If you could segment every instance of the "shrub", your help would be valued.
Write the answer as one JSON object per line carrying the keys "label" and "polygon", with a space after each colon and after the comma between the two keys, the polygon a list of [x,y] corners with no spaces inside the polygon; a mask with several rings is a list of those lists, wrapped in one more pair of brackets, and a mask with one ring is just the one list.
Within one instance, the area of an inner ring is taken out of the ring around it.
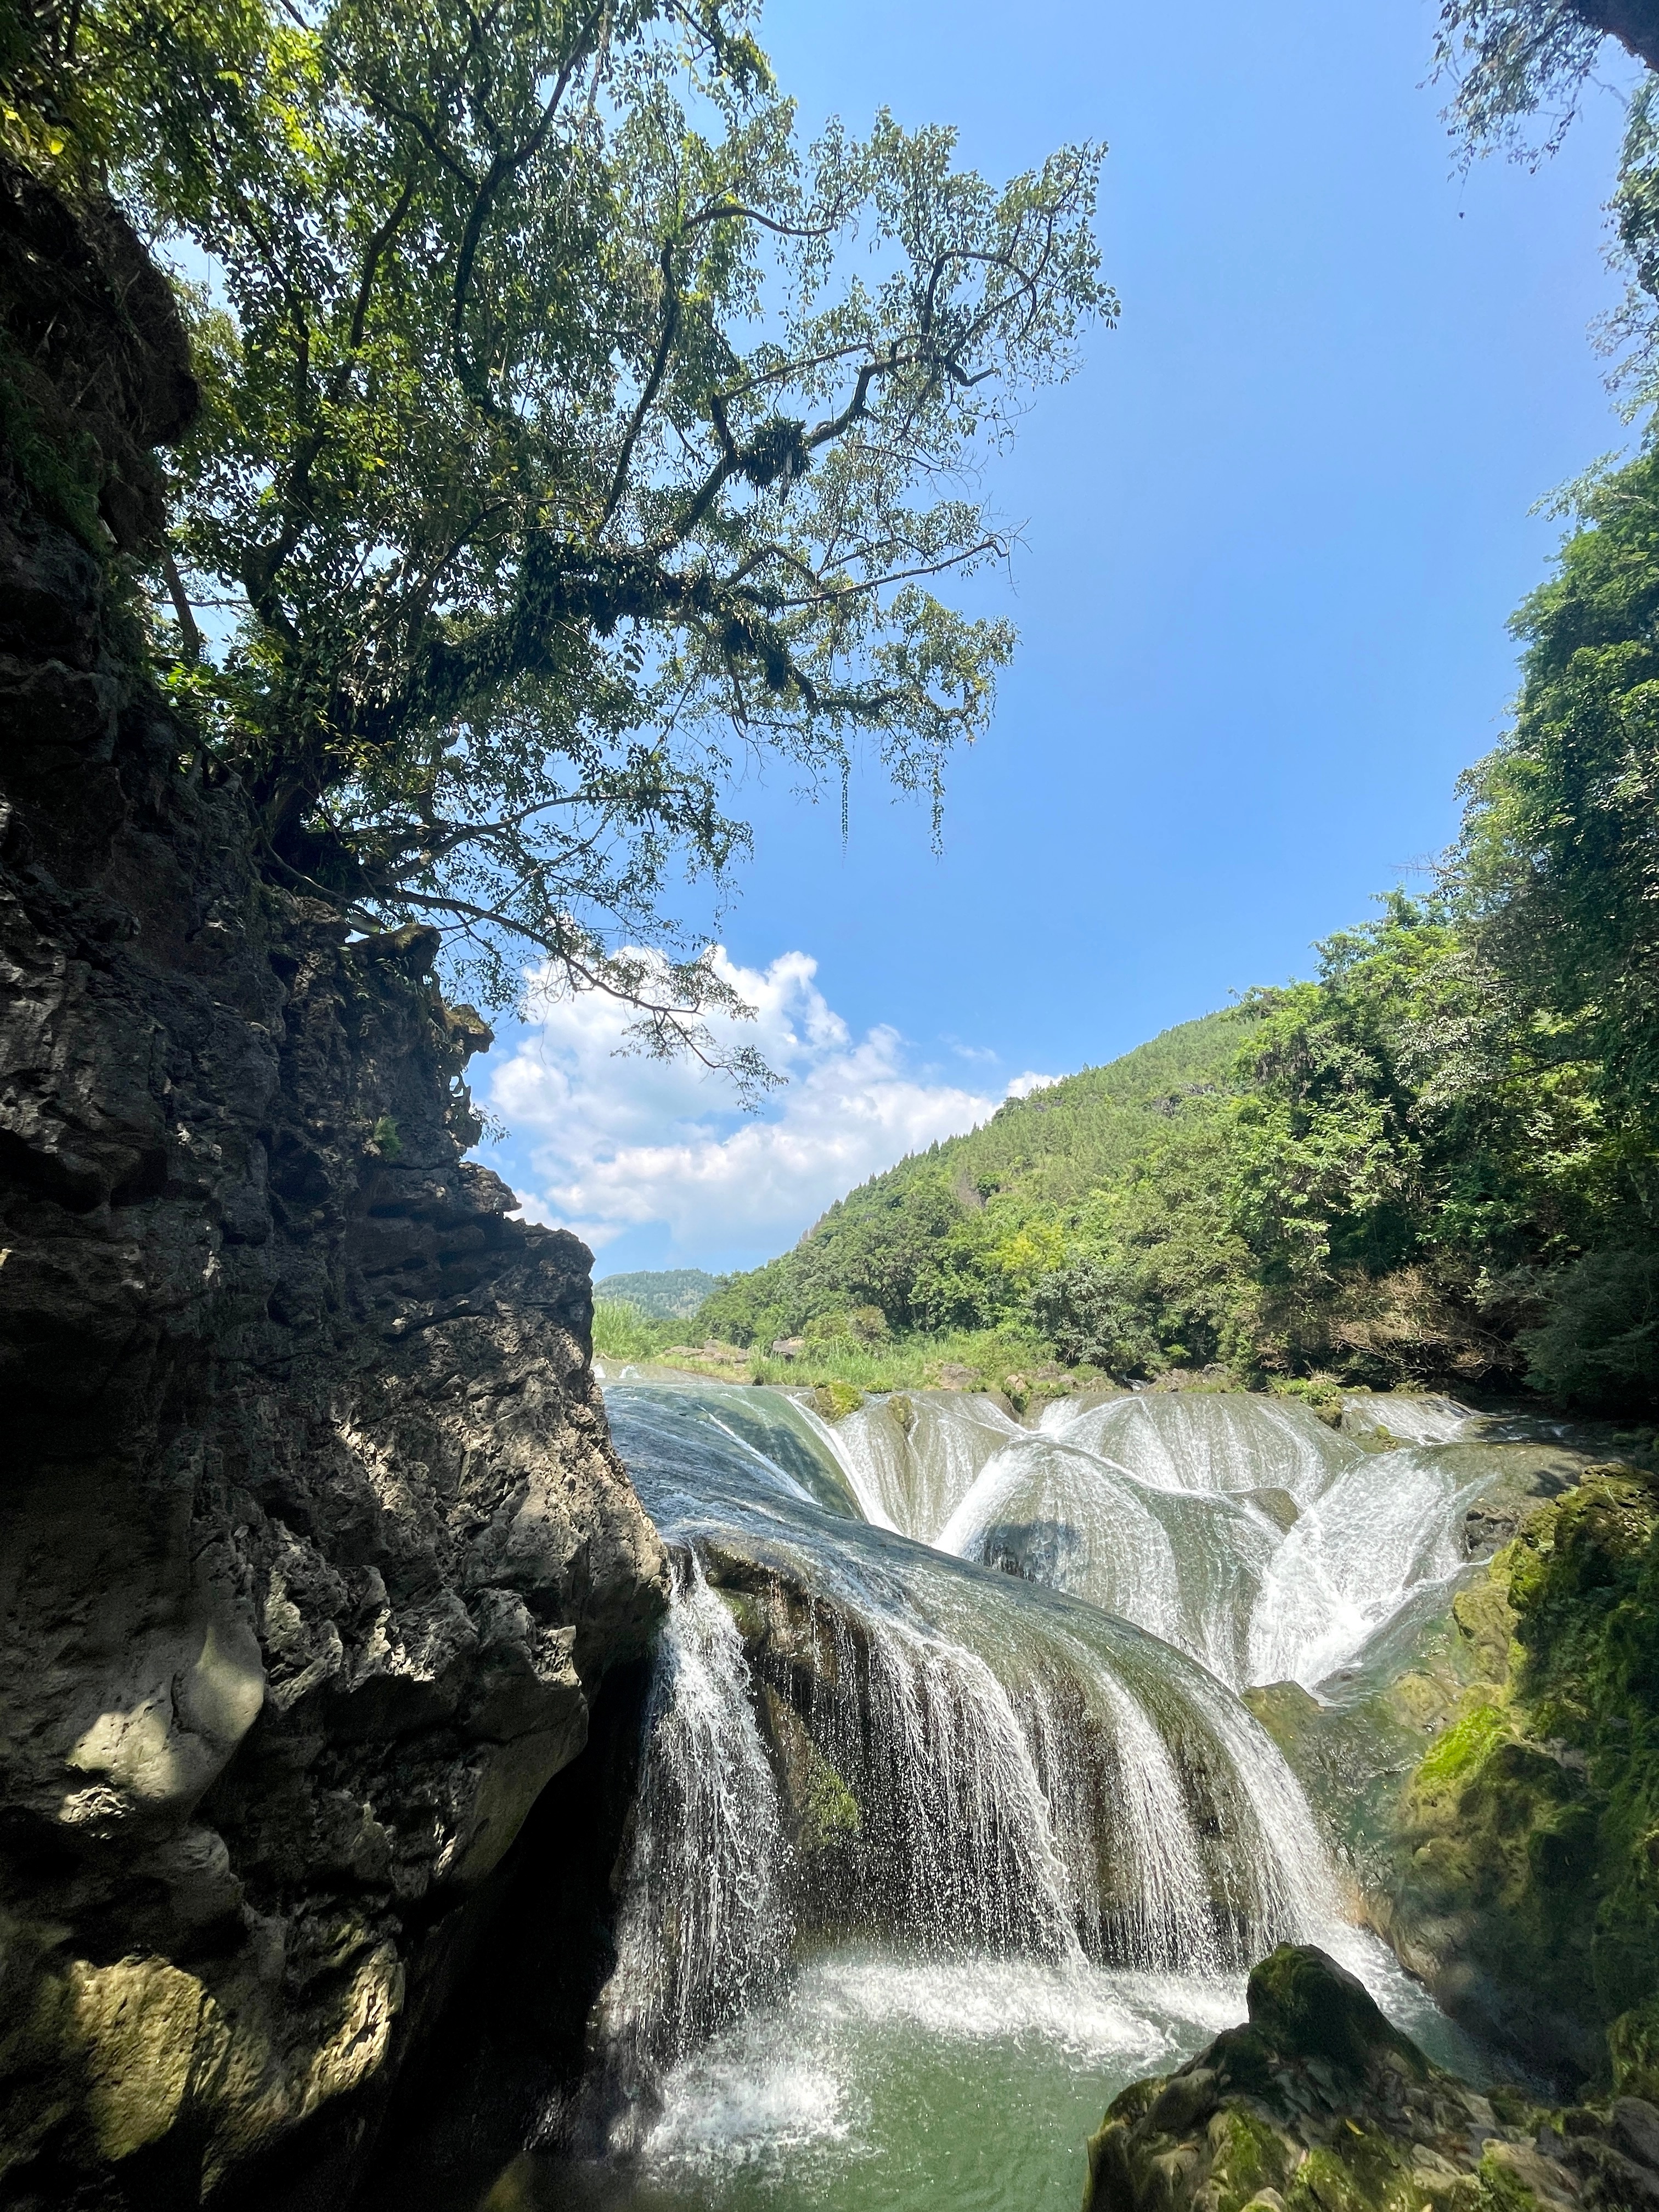
{"label": "shrub", "polygon": [[1540,1327],[1523,1332],[1517,1341],[1528,1359],[1528,1381],[1534,1387],[1574,1402],[1612,1407],[1648,1405],[1659,1395],[1659,1251],[1617,1249],[1590,1253],[1562,1272]]}

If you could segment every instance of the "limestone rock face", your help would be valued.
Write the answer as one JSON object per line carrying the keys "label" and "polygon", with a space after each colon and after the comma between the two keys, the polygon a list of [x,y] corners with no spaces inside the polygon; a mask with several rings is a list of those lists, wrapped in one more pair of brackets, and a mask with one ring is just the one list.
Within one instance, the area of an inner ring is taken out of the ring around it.
{"label": "limestone rock face", "polygon": [[1175,2075],[1133,2085],[1113,2103],[1091,2143],[1084,2212],[1653,2212],[1659,2205],[1659,2112],[1638,2098],[1618,2099],[1608,2110],[1547,2111],[1510,2091],[1484,2095],[1435,2066],[1385,2019],[1360,1983],[1314,1947],[1283,1947],[1258,1966],[1249,1980],[1249,2026],[1227,2031]]}
{"label": "limestone rock face", "polygon": [[480,1890],[548,1780],[582,1748],[591,1695],[607,1666],[638,1653],[666,1595],[665,1555],[612,1450],[590,1363],[590,1255],[574,1237],[514,1223],[506,1186],[461,1155],[476,1134],[460,1071],[489,1033],[429,981],[436,937],[416,928],[356,941],[325,908],[259,880],[241,793],[189,763],[185,736],[128,665],[112,612],[112,568],[33,498],[26,477],[0,455],[0,2202],[39,2207],[338,2203],[414,2029],[441,2002],[450,1958],[476,1936]]}

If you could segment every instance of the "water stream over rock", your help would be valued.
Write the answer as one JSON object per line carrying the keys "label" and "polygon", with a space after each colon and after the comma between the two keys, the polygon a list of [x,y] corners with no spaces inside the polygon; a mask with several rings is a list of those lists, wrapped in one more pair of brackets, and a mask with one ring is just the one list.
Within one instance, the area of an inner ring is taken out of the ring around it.
{"label": "water stream over rock", "polygon": [[1454,2063],[1472,2057],[1378,1942],[1354,1926],[1344,1883],[1295,1775],[1238,1692],[1255,1683],[1319,1683],[1358,1664],[1394,1621],[1445,1597],[1468,1565],[1469,1508],[1502,1474],[1502,1449],[1467,1444],[1464,1410],[1445,1401],[1370,1401],[1368,1435],[1339,1433],[1302,1408],[1237,1394],[1146,1395],[1055,1407],[1026,1429],[988,1400],[941,1394],[874,1400],[836,1425],[784,1391],[622,1376],[605,1389],[616,1444],[678,1565],[647,1709],[639,1797],[623,1861],[617,1961],[592,2022],[607,2148],[598,2159],[526,2158],[501,2202],[639,2207],[918,2206],[950,2187],[990,2208],[1075,2203],[1084,2135],[1115,2085],[1194,2049],[1239,2011],[1245,1969],[1280,1940],[1316,1941],[1352,1965],[1395,2015]]}

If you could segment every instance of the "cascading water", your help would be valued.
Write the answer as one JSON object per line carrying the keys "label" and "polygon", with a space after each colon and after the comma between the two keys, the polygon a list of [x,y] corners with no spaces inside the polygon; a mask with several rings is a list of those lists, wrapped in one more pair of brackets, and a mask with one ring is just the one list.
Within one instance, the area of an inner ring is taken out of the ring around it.
{"label": "cascading water", "polygon": [[[622,2205],[738,2205],[931,2201],[955,2171],[956,2140],[919,2164],[907,2111],[1017,2093],[1023,2117],[1006,2144],[979,2131],[962,2185],[988,2203],[1066,2201],[1078,2145],[1113,2081],[1170,2060],[1237,2014],[1243,1969],[1280,1939],[1316,1940],[1345,1956],[1419,2033],[1425,2008],[1377,1946],[1346,1923],[1339,1886],[1300,1786],[1236,1690],[1245,1680],[1316,1680],[1461,1559],[1452,1536],[1474,1478],[1433,1441],[1369,1454],[1302,1412],[1243,1397],[1118,1399],[1022,1428],[988,1401],[937,1397],[873,1402],[837,1425],[780,1391],[623,1381],[606,1390],[617,1446],[680,1564],[653,1683],[611,1976],[594,2018],[599,2066],[622,2101],[602,2199]],[[1064,2181],[1033,2192],[1031,2158]],[[985,2179],[1014,2159],[1015,2195]]]}
{"label": "cascading water", "polygon": [[1246,1680],[1258,1684],[1294,1679],[1310,1689],[1352,1656],[1424,1587],[1449,1581],[1466,1563],[1458,1533],[1463,1515],[1483,1485],[1479,1474],[1471,1481],[1454,1453],[1433,1444],[1414,1445],[1364,1460],[1341,1473],[1289,1529],[1268,1564],[1249,1626]]}
{"label": "cascading water", "polygon": [[1282,1533],[1251,1496],[1159,1489],[1066,1435],[1040,1434],[1010,1443],[988,1464],[939,1535],[939,1548],[1077,1595],[1190,1652],[1225,1680],[1238,1680],[1248,1614]]}
{"label": "cascading water", "polygon": [[902,1396],[872,1401],[831,1427],[808,1409],[807,1417],[846,1476],[868,1522],[933,1543],[987,1462],[1024,1431],[988,1398]]}
{"label": "cascading water", "polygon": [[1387,1451],[1369,1451],[1298,1407],[1218,1393],[1121,1398],[1078,1413],[1063,1404],[1050,1409],[1039,1432],[1018,1435],[987,1462],[939,1535],[940,1547],[1074,1593],[1187,1650],[1234,1687],[1288,1680],[1314,1689],[1425,1589],[1450,1579],[1465,1562],[1457,1538],[1462,1516],[1492,1471],[1468,1468],[1453,1443],[1461,1413],[1449,1401],[1386,1401],[1396,1421],[1424,1440]]}
{"label": "cascading water", "polygon": [[1062,1400],[1048,1410],[1043,1428],[1131,1468],[1146,1484],[1169,1491],[1231,1493],[1277,1489],[1302,1502],[1321,1493],[1334,1474],[1357,1457],[1356,1446],[1300,1407],[1229,1392],[1125,1395],[1079,1411]]}
{"label": "cascading water", "polygon": [[787,1902],[787,1855],[778,1789],[749,1698],[743,1645],[731,1613],[708,1586],[694,1554],[680,1565],[645,1718],[646,1749],[617,1938],[617,1963],[600,2000],[599,2026],[602,2044],[622,2060],[627,2088],[636,2094],[647,2072],[665,2070],[752,2003],[780,1988],[790,1941]]}

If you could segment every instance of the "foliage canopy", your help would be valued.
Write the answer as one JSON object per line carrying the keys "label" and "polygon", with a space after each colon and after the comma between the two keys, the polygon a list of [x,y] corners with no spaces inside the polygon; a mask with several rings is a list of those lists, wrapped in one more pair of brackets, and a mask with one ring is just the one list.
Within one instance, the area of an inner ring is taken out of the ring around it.
{"label": "foliage canopy", "polygon": [[904,131],[884,113],[863,138],[833,123],[807,147],[734,0],[23,0],[0,42],[12,153],[82,194],[107,182],[153,236],[182,242],[205,411],[178,470],[165,647],[207,752],[252,793],[266,861],[283,880],[367,917],[436,921],[501,1002],[528,951],[564,983],[605,986],[644,1005],[647,1043],[708,1042],[694,1017],[723,987],[662,911],[673,871],[722,879],[748,836],[726,801],[738,768],[770,753],[811,786],[842,779],[866,741],[899,785],[939,802],[949,750],[984,727],[1011,631],[953,610],[939,586],[1007,553],[977,480],[1035,385],[1067,372],[1084,324],[1115,313],[1091,228],[1099,149],[1074,146],[1000,188],[957,166],[949,130]]}

